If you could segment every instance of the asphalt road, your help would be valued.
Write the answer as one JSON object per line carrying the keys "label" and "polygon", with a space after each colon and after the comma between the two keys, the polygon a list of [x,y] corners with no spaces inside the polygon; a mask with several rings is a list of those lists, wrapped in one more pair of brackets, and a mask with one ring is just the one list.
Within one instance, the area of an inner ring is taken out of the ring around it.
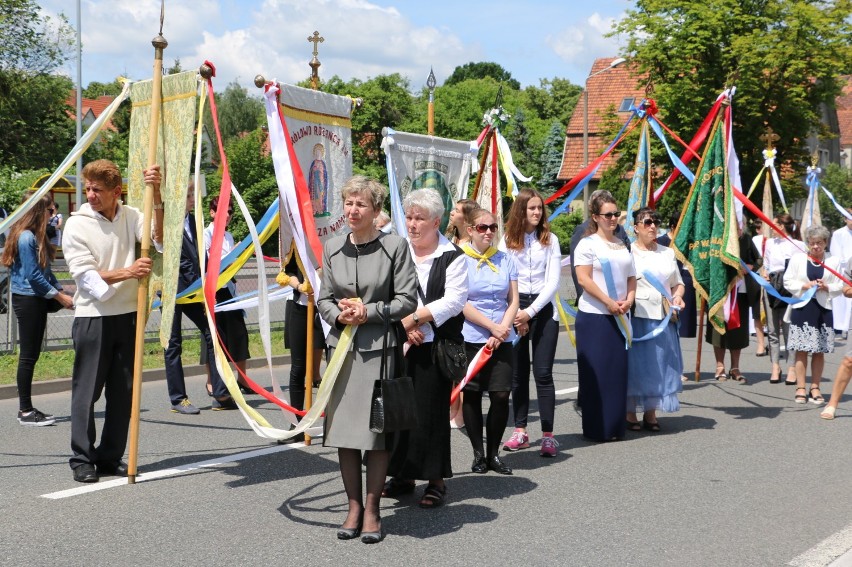
{"label": "asphalt road", "polygon": [[[165,565],[319,564],[448,565],[651,565],[732,566],[829,565],[852,547],[852,499],[849,487],[852,454],[849,450],[852,404],[847,393],[834,422],[820,420],[816,405],[795,405],[792,387],[768,384],[768,359],[743,355],[742,371],[752,380],[748,385],[712,381],[712,355],[704,348],[702,382],[685,384],[680,413],[661,416],[662,434],[631,433],[624,442],[596,444],[584,440],[574,405],[576,382],[575,351],[562,333],[555,367],[558,395],[556,435],[561,451],[555,460],[540,458],[536,447],[506,456],[515,476],[470,474],[471,449],[462,431],[453,431],[454,478],[448,481],[448,504],[437,510],[419,510],[416,495],[382,501],[386,541],[373,546],[335,540],[335,528],[345,517],[345,502],[334,449],[301,445],[275,446],[255,436],[238,412],[210,412],[201,376],[187,378],[191,399],[206,410],[196,417],[170,413],[163,381],[144,384],[138,484],[102,480],[93,493],[68,494],[77,488],[67,464],[69,453],[69,395],[62,393],[39,396],[35,405],[60,417],[56,427],[24,428],[16,423],[17,400],[0,400],[0,559],[3,565]],[[272,423],[285,425],[278,409],[255,396],[248,398]],[[689,369],[695,364],[695,339],[682,342]],[[845,345],[827,359],[826,374],[833,377]],[[533,402],[532,439],[538,441],[538,423]],[[266,385],[265,370],[253,370],[253,378]],[[180,467],[146,482],[143,475]],[[285,383],[286,366],[274,370]]]}

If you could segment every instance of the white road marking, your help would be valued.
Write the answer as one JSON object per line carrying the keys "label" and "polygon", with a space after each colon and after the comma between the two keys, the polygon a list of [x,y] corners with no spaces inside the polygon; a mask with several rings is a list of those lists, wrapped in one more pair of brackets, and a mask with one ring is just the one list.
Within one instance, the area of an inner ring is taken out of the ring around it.
{"label": "white road marking", "polygon": [[[138,474],[136,478],[136,484],[148,481],[184,473],[203,468],[212,468],[226,463],[250,459],[305,446],[299,442],[295,444],[266,447],[261,449],[179,466],[171,468]],[[88,484],[70,489],[42,495],[41,497],[49,499],[62,499],[127,485],[127,478],[116,478],[111,480]],[[574,393],[578,391],[578,386],[556,391],[555,395],[565,395]]]}
{"label": "white road marking", "polygon": [[[179,466],[161,470],[148,472],[137,475],[136,483],[148,481],[184,473],[203,468],[212,468],[226,463],[244,460],[268,455],[297,448],[299,446],[305,447],[301,442],[287,445],[276,445],[255,450]],[[76,488],[42,495],[42,497],[50,499],[62,499],[129,484],[126,478],[117,478],[112,480],[82,485]]]}
{"label": "white road marking", "polygon": [[812,548],[793,559],[788,565],[795,567],[846,567],[852,565],[852,554],[848,553],[852,548],[852,523],[849,526],[827,538]]}

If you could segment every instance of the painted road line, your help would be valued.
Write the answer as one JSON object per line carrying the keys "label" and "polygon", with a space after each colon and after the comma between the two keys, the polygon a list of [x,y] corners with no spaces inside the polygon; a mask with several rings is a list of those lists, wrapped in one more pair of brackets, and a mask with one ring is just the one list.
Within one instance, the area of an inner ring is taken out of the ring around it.
{"label": "painted road line", "polygon": [[573,388],[562,389],[564,390],[559,390],[554,393],[557,395],[562,395],[574,393],[578,391],[578,387],[571,387]]}
{"label": "painted road line", "polygon": [[[260,449],[179,466],[161,470],[138,474],[135,482],[139,483],[190,472],[203,468],[213,468],[227,463],[255,458],[293,449],[305,445],[300,444],[277,445]],[[49,499],[62,499],[116,487],[128,485],[127,478],[117,478],[112,480],[88,484],[71,489],[42,495],[42,497]]]}
{"label": "painted road line", "polygon": [[[817,567],[851,565],[852,561],[848,555],[844,555],[852,548],[852,523],[849,526],[827,538],[812,548],[793,559],[788,565],[795,567]],[[835,558],[839,560],[834,562]]]}

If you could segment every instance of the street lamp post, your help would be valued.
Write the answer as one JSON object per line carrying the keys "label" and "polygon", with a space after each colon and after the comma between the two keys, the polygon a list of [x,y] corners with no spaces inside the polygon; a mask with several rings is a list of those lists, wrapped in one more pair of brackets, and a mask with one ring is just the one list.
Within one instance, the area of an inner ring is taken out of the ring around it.
{"label": "street lamp post", "polygon": [[[626,58],[615,58],[607,67],[589,75],[587,77],[584,83],[584,89],[583,98],[584,102],[583,117],[583,170],[589,164],[589,148],[588,139],[589,135],[588,114],[588,80],[593,77],[610,70],[625,62]],[[589,187],[586,183],[583,192],[583,199],[584,203],[583,210],[583,217],[585,221],[588,217]]]}

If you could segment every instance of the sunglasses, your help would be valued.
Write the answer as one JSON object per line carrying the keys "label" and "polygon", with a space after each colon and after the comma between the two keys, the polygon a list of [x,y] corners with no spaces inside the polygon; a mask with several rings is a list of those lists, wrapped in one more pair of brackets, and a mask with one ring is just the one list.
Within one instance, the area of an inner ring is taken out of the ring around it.
{"label": "sunglasses", "polygon": [[499,227],[497,223],[493,224],[478,224],[474,226],[474,227],[478,233],[485,234],[489,229],[492,233],[496,233]]}
{"label": "sunglasses", "polygon": [[56,211],[56,209],[52,208],[46,209],[52,214],[54,214]]}
{"label": "sunglasses", "polygon": [[652,225],[656,226],[660,226],[661,222],[660,220],[656,219],[649,218],[645,218],[641,223],[642,224],[646,227],[648,227]]}
{"label": "sunglasses", "polygon": [[605,217],[608,220],[612,220],[613,218],[617,218],[621,216],[621,211],[613,211],[615,212],[602,213],[598,213],[598,217],[599,216]]}

